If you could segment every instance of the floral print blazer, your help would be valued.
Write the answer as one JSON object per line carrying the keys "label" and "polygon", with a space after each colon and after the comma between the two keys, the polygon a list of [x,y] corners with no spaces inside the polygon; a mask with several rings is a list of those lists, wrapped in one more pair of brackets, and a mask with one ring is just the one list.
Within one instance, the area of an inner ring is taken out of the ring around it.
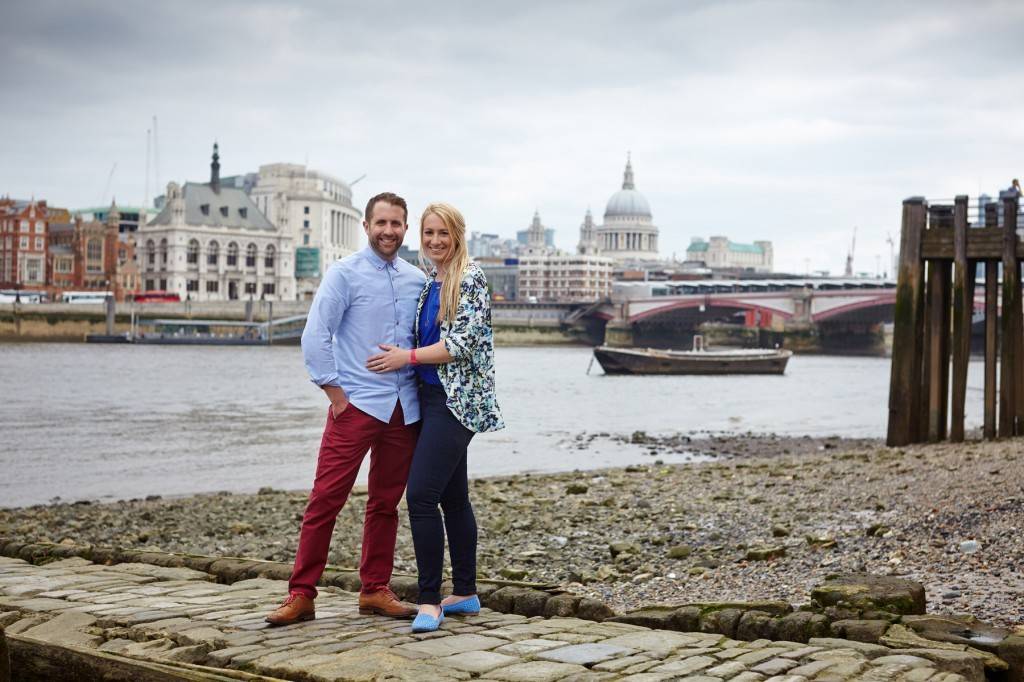
{"label": "floral print blazer", "polygon": [[[490,297],[484,272],[476,263],[470,262],[462,276],[458,308],[454,322],[442,320],[440,324],[440,338],[453,360],[437,365],[438,376],[447,396],[446,404],[456,418],[468,429],[475,432],[487,432],[502,429],[504,425],[495,394],[495,381],[490,303]],[[419,346],[419,324],[420,316],[430,288],[436,277],[435,268],[429,275],[419,298],[414,326],[414,342]]]}

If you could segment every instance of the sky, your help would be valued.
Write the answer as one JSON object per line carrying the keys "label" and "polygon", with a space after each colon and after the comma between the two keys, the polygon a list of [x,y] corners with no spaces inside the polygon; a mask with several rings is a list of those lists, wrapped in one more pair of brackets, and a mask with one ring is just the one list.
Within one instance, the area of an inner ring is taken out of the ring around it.
{"label": "sky", "polygon": [[[1024,2],[961,2],[692,1],[348,2],[235,1],[193,2],[6,0],[0,14],[0,195],[41,198],[71,209],[117,202],[130,206],[162,192],[168,181],[207,181],[212,142],[220,144],[222,176],[250,172],[269,162],[300,162],[354,184],[355,205],[386,189],[407,197],[411,213],[408,245],[417,246],[418,214],[429,201],[448,201],[463,210],[470,230],[514,236],[538,211],[562,248],[573,249],[587,208],[600,224],[607,200],[620,187],[627,152],[632,154],[637,188],[650,202],[663,256],[682,259],[691,238],[724,235],[735,241],[772,240],[778,271],[842,270],[856,229],[855,271],[889,271],[889,234],[898,245],[901,201],[918,194],[934,202],[1003,189],[1024,171]],[[157,116],[159,169],[146,173],[147,131]]]}

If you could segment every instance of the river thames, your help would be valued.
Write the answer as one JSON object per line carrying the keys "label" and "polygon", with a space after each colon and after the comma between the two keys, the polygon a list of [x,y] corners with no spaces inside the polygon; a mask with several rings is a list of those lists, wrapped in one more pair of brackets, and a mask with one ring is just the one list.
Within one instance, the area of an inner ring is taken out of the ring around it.
{"label": "river thames", "polygon": [[[0,506],[20,506],[53,500],[114,499],[215,491],[252,492],[265,485],[280,489],[306,489],[310,486],[327,407],[322,393],[307,380],[298,347],[232,347],[100,346],[77,344],[0,344]],[[643,448],[600,437],[581,450],[576,437],[598,433],[624,437],[639,429],[658,436],[702,431],[816,436],[885,437],[890,360],[870,357],[793,356],[785,376],[604,376],[596,362],[588,375],[591,351],[583,347],[503,347],[496,350],[498,395],[508,427],[503,431],[475,437],[470,449],[470,475],[478,476],[619,466],[652,459]],[[968,391],[968,427],[981,424],[981,367],[973,362]],[[687,460],[685,454],[658,455],[667,462]]]}

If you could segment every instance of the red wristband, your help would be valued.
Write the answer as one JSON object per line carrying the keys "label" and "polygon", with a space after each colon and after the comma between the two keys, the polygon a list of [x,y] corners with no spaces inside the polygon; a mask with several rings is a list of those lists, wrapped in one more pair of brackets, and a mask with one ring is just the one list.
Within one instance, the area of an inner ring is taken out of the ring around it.
{"label": "red wristband", "polygon": [[418,364],[416,357],[416,349],[414,348],[415,349],[411,349],[410,358],[410,364],[414,365]]}

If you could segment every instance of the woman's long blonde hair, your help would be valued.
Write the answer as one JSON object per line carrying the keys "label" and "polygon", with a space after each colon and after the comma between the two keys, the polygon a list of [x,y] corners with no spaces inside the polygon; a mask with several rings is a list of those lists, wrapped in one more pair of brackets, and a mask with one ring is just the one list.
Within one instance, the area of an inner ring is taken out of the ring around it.
{"label": "woman's long blonde hair", "polygon": [[441,290],[438,320],[453,322],[457,313],[462,277],[469,263],[468,249],[465,237],[465,219],[457,209],[448,203],[430,203],[425,209],[421,217],[420,237],[421,245],[419,257],[421,265],[426,268],[430,263],[426,257],[423,235],[423,227],[426,217],[432,214],[437,216],[448,230],[452,243],[451,251],[446,264],[446,274]]}

